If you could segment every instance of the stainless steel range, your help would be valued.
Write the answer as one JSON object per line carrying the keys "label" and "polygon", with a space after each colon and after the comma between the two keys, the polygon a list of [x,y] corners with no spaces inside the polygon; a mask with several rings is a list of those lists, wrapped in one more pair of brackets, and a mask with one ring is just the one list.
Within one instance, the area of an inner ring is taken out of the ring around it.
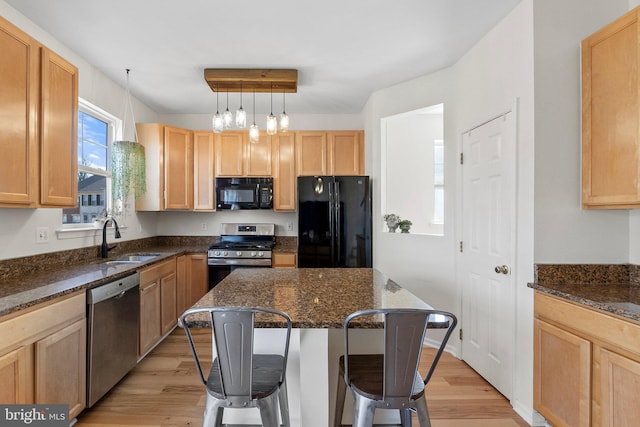
{"label": "stainless steel range", "polygon": [[208,254],[209,278],[209,289],[213,288],[232,271],[236,268],[270,268],[272,261],[272,250],[275,244],[275,225],[263,223],[222,223],[220,230],[220,240],[209,247]]}

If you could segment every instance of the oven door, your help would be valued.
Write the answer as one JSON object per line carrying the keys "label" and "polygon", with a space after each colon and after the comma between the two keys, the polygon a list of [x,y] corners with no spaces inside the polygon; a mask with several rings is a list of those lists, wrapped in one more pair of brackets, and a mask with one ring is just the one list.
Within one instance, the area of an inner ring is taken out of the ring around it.
{"label": "oven door", "polygon": [[271,268],[271,259],[223,259],[209,258],[208,261],[209,285],[209,289],[212,289],[234,270],[238,268]]}

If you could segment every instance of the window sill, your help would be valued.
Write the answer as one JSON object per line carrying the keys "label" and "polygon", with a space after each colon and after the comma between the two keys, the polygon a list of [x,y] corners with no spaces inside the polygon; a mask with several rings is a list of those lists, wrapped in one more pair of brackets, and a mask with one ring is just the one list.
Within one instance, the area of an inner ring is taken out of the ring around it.
{"label": "window sill", "polygon": [[[102,226],[85,225],[83,226],[71,226],[63,228],[56,229],[57,240],[62,240],[82,238],[93,236],[97,236],[98,234],[102,232]],[[107,230],[108,235],[113,235],[114,231],[114,227],[110,226]],[[126,229],[126,226],[120,226],[119,228],[121,231]]]}

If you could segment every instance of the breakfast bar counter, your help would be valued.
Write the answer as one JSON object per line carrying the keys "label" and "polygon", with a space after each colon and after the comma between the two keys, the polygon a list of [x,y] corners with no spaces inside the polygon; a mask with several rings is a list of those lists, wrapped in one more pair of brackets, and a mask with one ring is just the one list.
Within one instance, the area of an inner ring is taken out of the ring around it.
{"label": "breakfast bar counter", "polygon": [[[428,304],[394,282],[386,278],[377,270],[365,268],[305,269],[255,269],[236,269],[195,304],[193,308],[224,306],[249,306],[269,308],[286,312],[292,318],[293,326],[287,372],[287,379],[292,426],[327,427],[333,416],[337,375],[338,357],[343,353],[343,320],[352,312],[368,309],[397,308],[431,308]],[[383,352],[377,338],[381,337],[382,321],[356,324],[356,329],[351,333],[358,350],[364,352]],[[280,330],[283,325],[267,321],[255,325],[260,328],[256,333],[263,346]],[[247,411],[238,411],[229,414],[225,411],[225,423],[241,423],[260,424],[257,413],[246,415]],[[397,411],[376,411],[376,423],[398,424]],[[206,315],[200,318],[192,317],[189,324],[196,327],[209,327]],[[343,422],[349,418],[351,411],[348,401]]]}

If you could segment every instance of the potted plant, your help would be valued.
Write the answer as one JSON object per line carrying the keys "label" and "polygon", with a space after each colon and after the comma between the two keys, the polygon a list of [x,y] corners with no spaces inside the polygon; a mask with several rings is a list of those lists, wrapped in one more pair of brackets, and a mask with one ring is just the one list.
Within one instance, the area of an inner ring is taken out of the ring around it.
{"label": "potted plant", "polygon": [[401,221],[400,217],[398,215],[394,214],[385,214],[384,217],[383,217],[387,225],[389,232],[394,233],[398,227],[398,225]]}
{"label": "potted plant", "polygon": [[398,225],[401,231],[401,233],[409,233],[410,228],[412,224],[413,223],[409,220],[403,220],[399,221]]}

